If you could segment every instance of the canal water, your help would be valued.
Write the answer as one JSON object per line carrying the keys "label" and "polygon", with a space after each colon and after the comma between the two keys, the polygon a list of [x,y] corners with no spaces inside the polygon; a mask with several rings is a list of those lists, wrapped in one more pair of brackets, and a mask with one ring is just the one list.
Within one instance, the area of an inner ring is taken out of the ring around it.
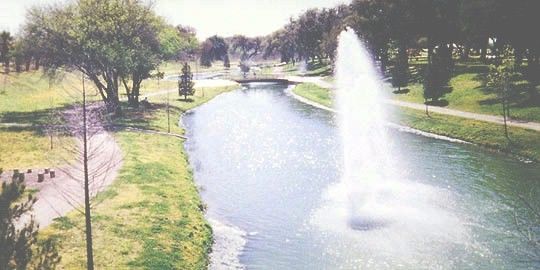
{"label": "canal water", "polygon": [[[343,154],[335,117],[332,113],[303,104],[287,94],[288,85],[261,83],[245,84],[241,89],[224,94],[188,113],[182,119],[188,138],[186,145],[196,182],[208,207],[207,217],[214,230],[215,243],[213,248],[211,269],[539,269],[540,263],[534,261],[534,252],[521,233],[537,221],[526,204],[540,205],[540,165],[527,163],[471,145],[441,140],[390,129],[389,134],[394,161],[390,166],[397,167],[400,176],[391,183],[400,194],[399,208],[390,209],[392,221],[381,226],[359,230],[349,227],[340,216],[343,212],[332,198],[339,195],[338,183],[342,172]],[[388,195],[389,202],[395,197]]]}

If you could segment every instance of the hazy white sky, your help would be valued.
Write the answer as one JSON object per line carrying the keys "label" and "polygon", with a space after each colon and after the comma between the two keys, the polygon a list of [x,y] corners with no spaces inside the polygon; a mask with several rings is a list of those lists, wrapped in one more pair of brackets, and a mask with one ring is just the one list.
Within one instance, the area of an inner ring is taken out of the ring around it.
{"label": "hazy white sky", "polygon": [[[199,38],[204,38],[216,34],[227,36],[235,34],[242,34],[250,36],[264,35],[272,32],[285,24],[289,17],[296,15],[309,8],[316,7],[332,7],[341,3],[349,3],[351,0],[154,0],[156,13],[168,19],[168,23],[190,25],[197,29]],[[0,30],[16,31],[19,25],[24,22],[24,15],[27,8],[37,4],[63,2],[67,0],[0,0]]]}

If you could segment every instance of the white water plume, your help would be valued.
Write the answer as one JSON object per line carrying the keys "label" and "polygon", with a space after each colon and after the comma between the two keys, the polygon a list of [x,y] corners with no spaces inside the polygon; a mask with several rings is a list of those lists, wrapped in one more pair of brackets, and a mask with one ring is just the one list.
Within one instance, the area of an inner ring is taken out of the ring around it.
{"label": "white water plume", "polygon": [[[467,244],[468,235],[460,220],[451,210],[453,201],[447,190],[404,179],[400,174],[399,162],[392,152],[392,141],[388,134],[382,95],[383,91],[381,80],[371,56],[352,30],[345,30],[339,37],[339,42],[336,66],[336,98],[340,132],[343,150],[343,166],[341,179],[327,190],[323,197],[323,205],[314,213],[313,222],[322,229],[346,234],[357,241],[364,253],[385,253],[399,261],[411,262],[411,258],[422,260],[429,258],[440,259],[439,255],[434,256],[435,249],[445,248],[458,243]],[[433,242],[433,245],[424,245],[425,241]]]}

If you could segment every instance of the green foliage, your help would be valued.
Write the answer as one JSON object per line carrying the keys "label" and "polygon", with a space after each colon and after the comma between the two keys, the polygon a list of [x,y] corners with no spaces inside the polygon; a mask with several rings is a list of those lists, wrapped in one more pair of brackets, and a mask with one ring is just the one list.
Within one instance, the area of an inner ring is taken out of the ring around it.
{"label": "green foliage", "polygon": [[210,37],[204,41],[201,45],[201,49],[200,62],[202,66],[209,67],[211,66],[213,61],[221,61],[228,62],[228,54],[229,46],[225,40],[221,37],[217,35]]}
{"label": "green foliage", "polygon": [[[17,174],[13,176],[11,181],[3,182],[0,191],[0,245],[1,249],[0,256],[0,269],[54,269],[60,260],[55,244],[52,240],[47,240],[43,242],[39,242],[37,238],[38,232],[38,226],[35,222],[33,216],[29,216],[36,200],[31,194],[24,198],[26,188],[24,184],[24,174]],[[22,223],[29,217],[28,222]]]}
{"label": "green foliage", "polygon": [[448,48],[443,47],[439,47],[436,51],[432,56],[431,63],[427,65],[424,81],[424,100],[433,102],[437,101],[443,96],[451,91],[449,84],[451,78],[452,72],[452,63],[451,56],[447,54],[449,53]]}
{"label": "green foliage", "polygon": [[9,66],[11,54],[10,56],[10,50],[12,49],[13,43],[13,38],[9,32],[5,31],[4,31],[0,33],[0,62],[2,62],[4,66],[6,72],[9,72]]}
{"label": "green foliage", "polygon": [[232,48],[231,48],[233,52],[240,51],[240,57],[241,61],[246,61],[258,54],[260,52],[262,40],[259,38],[249,38],[245,36],[241,35],[235,35],[232,39]]}
{"label": "green foliage", "polygon": [[196,38],[194,30],[181,26],[173,27],[166,24],[159,33],[159,38],[161,45],[161,52],[164,60],[188,60],[194,55],[196,50],[198,46],[198,42]]}
{"label": "green foliage", "polygon": [[406,50],[404,48],[400,48],[395,58],[394,66],[391,68],[392,82],[393,87],[398,87],[398,91],[403,87],[408,86],[409,76],[409,68],[407,54]]}
{"label": "green foliage", "polygon": [[487,76],[487,87],[491,88],[497,95],[500,99],[504,99],[508,98],[509,94],[513,87],[513,80],[516,75],[513,62],[509,58],[508,53],[504,56],[500,65],[489,65],[489,72]]}
{"label": "green foliage", "polygon": [[[104,101],[108,104],[110,109],[118,109],[119,97],[119,82],[121,80],[131,105],[138,105],[139,90],[141,82],[150,77],[150,72],[157,67],[161,60],[162,52],[171,53],[175,48],[175,38],[163,38],[166,49],[162,49],[159,35],[164,28],[164,24],[149,7],[144,5],[139,1],[128,1],[116,0],[108,1],[86,0],[78,0],[70,4],[42,9],[33,9],[28,15],[26,28],[42,41],[37,44],[47,57],[43,59],[43,63],[47,70],[53,72],[64,67],[76,69],[85,74],[95,85]],[[168,37],[167,32],[161,36]]]}
{"label": "green foliage", "polygon": [[191,73],[191,69],[188,63],[185,63],[182,69],[182,73],[179,78],[178,87],[180,96],[184,96],[184,100],[187,100],[187,96],[191,96],[195,93],[195,89],[194,87],[195,83],[193,81],[193,74]]}

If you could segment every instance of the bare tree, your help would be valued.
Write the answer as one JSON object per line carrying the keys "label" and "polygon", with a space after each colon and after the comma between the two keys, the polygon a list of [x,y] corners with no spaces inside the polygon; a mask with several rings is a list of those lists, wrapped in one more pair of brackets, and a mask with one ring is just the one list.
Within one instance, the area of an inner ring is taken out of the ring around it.
{"label": "bare tree", "polygon": [[[88,89],[85,83],[84,75],[82,75],[82,89],[66,93],[79,102],[67,110],[54,112],[47,131],[52,136],[57,140],[56,144],[64,149],[67,155],[58,157],[60,164],[66,164],[58,168],[66,181],[54,181],[55,188],[63,202],[63,206],[55,206],[59,215],[68,210],[74,209],[85,216],[85,225],[84,229],[86,240],[86,247],[87,269],[94,269],[93,251],[92,218],[91,210],[94,205],[91,199],[113,181],[122,160],[119,148],[112,137],[106,131],[111,127],[107,105],[102,101],[92,101],[99,98],[96,90],[93,95],[88,96]],[[75,143],[65,141],[65,138],[75,139]]]}

